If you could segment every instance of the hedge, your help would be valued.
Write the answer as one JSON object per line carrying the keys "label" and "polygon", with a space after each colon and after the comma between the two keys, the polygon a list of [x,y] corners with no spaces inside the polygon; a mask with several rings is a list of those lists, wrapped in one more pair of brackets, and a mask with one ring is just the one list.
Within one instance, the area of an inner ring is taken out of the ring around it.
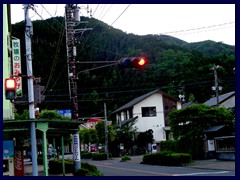
{"label": "hedge", "polygon": [[177,153],[169,151],[164,151],[160,152],[151,154],[147,154],[143,156],[143,162],[141,163],[148,164],[157,165],[174,166],[179,166],[190,163],[192,160],[191,156],[190,154],[182,153]]}

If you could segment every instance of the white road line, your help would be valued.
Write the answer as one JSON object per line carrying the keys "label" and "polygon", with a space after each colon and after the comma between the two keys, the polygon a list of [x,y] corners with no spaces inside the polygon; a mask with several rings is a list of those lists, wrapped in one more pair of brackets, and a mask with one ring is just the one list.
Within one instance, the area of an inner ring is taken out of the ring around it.
{"label": "white road line", "polygon": [[209,174],[222,174],[230,172],[228,171],[220,171],[218,172],[204,172],[194,173],[180,174],[175,174],[172,176],[185,176],[198,175],[202,175],[206,174],[204,175]]}

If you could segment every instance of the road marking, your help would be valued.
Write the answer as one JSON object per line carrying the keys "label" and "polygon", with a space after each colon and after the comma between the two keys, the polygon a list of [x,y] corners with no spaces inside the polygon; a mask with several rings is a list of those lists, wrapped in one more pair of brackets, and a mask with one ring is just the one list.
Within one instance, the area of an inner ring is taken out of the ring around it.
{"label": "road marking", "polygon": [[162,173],[159,172],[145,171],[133,169],[129,169],[116,167],[108,166],[108,165],[94,164],[97,166],[107,167],[108,168],[121,170],[128,171],[138,172],[150,174],[153,174],[165,176],[174,176],[172,174]]}
{"label": "road marking", "polygon": [[222,174],[230,172],[228,171],[221,171],[217,172],[204,172],[194,173],[180,174],[175,174],[172,176],[186,176],[199,175],[213,174]]}

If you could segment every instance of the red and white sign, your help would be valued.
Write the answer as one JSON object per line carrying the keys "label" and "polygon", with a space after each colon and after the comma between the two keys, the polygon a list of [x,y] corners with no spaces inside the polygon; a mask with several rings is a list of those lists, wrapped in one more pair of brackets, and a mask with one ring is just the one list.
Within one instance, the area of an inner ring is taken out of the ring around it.
{"label": "red and white sign", "polygon": [[16,87],[17,97],[21,97],[22,95],[22,77],[17,77],[20,74],[21,74],[21,59],[20,44],[20,40],[18,39],[12,39],[12,60],[13,64],[12,62],[13,68],[13,75],[16,76],[16,77],[14,77],[16,81]]}
{"label": "red and white sign", "polygon": [[19,149],[15,149],[14,154],[14,172],[15,176],[24,176],[24,161],[23,150]]}

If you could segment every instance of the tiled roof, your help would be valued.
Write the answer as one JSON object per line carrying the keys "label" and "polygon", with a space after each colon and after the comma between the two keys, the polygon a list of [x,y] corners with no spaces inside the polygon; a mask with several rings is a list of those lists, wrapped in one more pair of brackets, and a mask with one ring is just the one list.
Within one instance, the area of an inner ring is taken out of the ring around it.
{"label": "tiled roof", "polygon": [[176,100],[176,101],[178,100],[172,97],[173,96],[168,95],[164,92],[163,92],[158,89],[157,89],[153,91],[143,95],[136,98],[124,105],[113,112],[111,113],[115,113],[132,107],[136,104],[142,101],[152,95],[156,93],[160,93],[165,95],[166,96],[170,97]]}
{"label": "tiled roof", "polygon": [[[235,95],[235,91],[231,92],[230,92],[219,96],[219,102],[220,104],[226,100],[234,95]],[[216,106],[217,104],[217,99],[218,98],[214,97],[210,99],[203,104],[205,104],[211,106]]]}

